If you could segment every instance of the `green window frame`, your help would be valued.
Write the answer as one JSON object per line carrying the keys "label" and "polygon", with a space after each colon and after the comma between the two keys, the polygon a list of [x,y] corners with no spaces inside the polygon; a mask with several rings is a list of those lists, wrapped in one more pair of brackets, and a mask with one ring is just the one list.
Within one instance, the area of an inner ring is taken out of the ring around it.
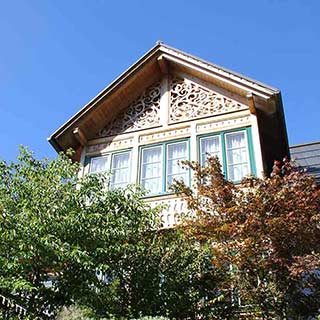
{"label": "green window frame", "polygon": [[[214,154],[219,153],[218,155],[222,168],[224,174],[226,179],[237,183],[241,182],[242,177],[250,175],[256,175],[256,171],[253,147],[252,138],[251,127],[244,127],[246,128],[241,128],[223,131],[215,133],[206,134],[198,136],[198,157],[199,161],[203,166],[205,163],[204,154],[206,153],[202,150],[203,142],[207,140],[208,141],[213,138],[219,141],[219,151]],[[244,138],[240,145],[230,146],[230,142],[229,137],[234,136],[239,133],[243,133]],[[236,174],[235,173],[235,168],[241,171],[241,179],[235,178]],[[233,163],[234,158],[241,159]],[[248,161],[242,161],[244,157]],[[246,165],[247,165],[247,169],[244,169]]]}
{"label": "green window frame", "polygon": [[103,155],[98,155],[86,157],[86,163],[89,167],[88,170],[90,174],[106,173],[111,172],[109,184],[109,189],[111,190],[124,187],[132,182],[131,171],[131,167],[132,149],[124,149],[126,150],[121,150],[107,153]]}
{"label": "green window frame", "polygon": [[[169,188],[173,180],[183,175],[185,176],[185,184],[190,185],[190,171],[187,169],[183,169],[177,165],[177,162],[184,160],[190,160],[190,141],[189,137],[184,139],[174,140],[165,142],[141,146],[139,152],[139,183],[148,190],[148,189],[152,191],[147,194],[148,197],[169,194],[173,192]],[[159,150],[160,154],[157,160],[153,159],[152,161],[146,161],[146,152],[150,151],[153,150]],[[177,146],[185,144],[185,151],[184,156],[178,155],[179,151],[174,152],[174,146]],[[148,188],[147,180],[157,180],[156,188]],[[147,170],[153,174],[151,177],[146,175]],[[170,152],[174,156],[170,157]],[[151,168],[146,168],[149,164]]]}

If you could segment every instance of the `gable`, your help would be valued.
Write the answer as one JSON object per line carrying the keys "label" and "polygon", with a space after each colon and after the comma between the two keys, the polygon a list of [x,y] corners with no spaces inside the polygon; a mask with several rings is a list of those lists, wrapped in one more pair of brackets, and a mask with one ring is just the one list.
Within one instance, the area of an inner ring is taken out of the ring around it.
{"label": "gable", "polygon": [[100,138],[117,135],[169,125],[173,125],[178,123],[216,116],[239,111],[247,110],[248,106],[243,98],[237,95],[226,92],[222,93],[216,88],[210,84],[195,78],[191,79],[182,74],[178,75],[164,75],[161,80],[148,87],[122,111],[114,115],[113,119],[107,121],[103,128],[96,133],[95,138]]}
{"label": "gable", "polygon": [[[193,120],[242,110],[249,106],[250,111],[254,113],[256,108],[264,112],[277,115],[280,119],[281,130],[285,133],[285,126],[280,92],[276,89],[178,50],[159,42],[133,65],[102,91],[47,139],[57,151],[64,151],[71,147],[77,151],[75,158],[79,161],[79,155],[83,146],[87,145],[88,140],[101,137],[110,136],[153,127],[170,125],[175,123]],[[151,106],[148,101],[148,88],[153,87],[159,80],[161,89],[160,100],[158,106]],[[176,76],[171,83],[164,80],[169,74]],[[187,73],[191,78],[180,76]],[[194,107],[197,102],[199,107]],[[169,108],[169,98],[171,103]]]}

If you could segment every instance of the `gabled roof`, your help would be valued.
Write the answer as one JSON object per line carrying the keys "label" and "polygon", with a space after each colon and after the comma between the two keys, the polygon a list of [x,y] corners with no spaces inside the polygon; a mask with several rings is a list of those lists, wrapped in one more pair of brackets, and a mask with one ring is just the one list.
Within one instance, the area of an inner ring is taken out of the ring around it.
{"label": "gabled roof", "polygon": [[157,44],[135,63],[96,96],[78,112],[51,135],[48,140],[57,151],[64,151],[69,148],[76,150],[82,145],[104,126],[110,119],[120,112],[145,88],[161,78],[165,74],[173,70],[185,72],[233,92],[243,96],[250,97],[255,100],[260,107],[265,108],[265,111],[273,111],[280,110],[281,117],[283,118],[280,91],[277,89],[232,71],[226,69],[166,45],[161,42],[157,42]]}
{"label": "gabled roof", "polygon": [[320,141],[314,142],[296,145],[290,147],[291,158],[301,167],[307,170],[307,172],[315,177],[317,182],[320,183]]}

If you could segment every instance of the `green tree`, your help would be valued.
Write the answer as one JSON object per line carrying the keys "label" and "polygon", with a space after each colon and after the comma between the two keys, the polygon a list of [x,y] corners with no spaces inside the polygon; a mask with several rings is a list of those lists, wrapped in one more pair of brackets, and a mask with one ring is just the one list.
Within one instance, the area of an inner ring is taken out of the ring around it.
{"label": "green tree", "polygon": [[[105,187],[108,178],[102,175],[89,175],[83,178],[77,177],[79,167],[66,156],[62,154],[55,160],[38,161],[23,147],[16,163],[0,162],[0,289],[2,294],[9,295],[18,303],[26,307],[29,314],[43,316],[43,312],[54,312],[57,307],[77,301],[86,305],[98,305],[101,297],[99,289],[105,284],[96,277],[96,269],[111,275],[115,270],[120,269],[124,256],[128,261],[134,254],[135,249],[142,245],[144,235],[157,228],[156,211],[152,209],[141,200],[142,191],[129,189],[106,192]],[[112,295],[113,285],[103,294]]]}
{"label": "green tree", "polygon": [[72,305],[67,308],[65,307],[60,310],[57,315],[56,320],[96,320],[96,317],[93,311],[87,308],[81,307],[76,305]]}
{"label": "green tree", "polygon": [[[159,222],[159,208],[152,209],[142,198],[144,194],[139,188],[131,187],[107,191],[108,176],[98,174],[78,177],[79,165],[71,161],[67,155],[60,154],[56,160],[38,160],[23,147],[17,161],[12,163],[0,162],[0,293],[26,308],[31,319],[53,317],[62,306],[70,306],[75,304],[92,309],[95,318],[120,319],[138,318],[144,316],[167,316],[178,319],[190,318],[195,319],[199,313],[209,314],[208,301],[214,301],[221,293],[215,289],[222,276],[211,265],[212,255],[211,250],[191,238],[187,238],[180,228],[161,229]],[[75,314],[86,309],[80,308]]]}
{"label": "green tree", "polygon": [[212,262],[215,267],[225,271],[225,281],[220,283],[222,292],[228,293],[233,306],[241,297],[242,305],[250,306],[267,318],[277,317],[286,319],[290,317],[296,318],[316,314],[319,307],[319,275],[317,270],[320,270],[320,210],[319,190],[313,178],[296,169],[292,163],[284,159],[283,163],[276,161],[271,177],[262,178],[250,177],[243,180],[240,186],[224,179],[218,159],[208,158],[207,165],[202,167],[198,163],[190,162],[184,164],[194,172],[194,187],[190,188],[181,182],[176,183],[175,191],[183,195],[188,204],[188,208],[193,214],[193,219],[184,223],[183,230],[188,237],[196,238],[200,242],[209,244],[214,258]]}
{"label": "green tree", "polygon": [[211,312],[203,302],[213,300],[218,294],[216,288],[223,275],[218,273],[212,266],[211,262],[212,256],[210,250],[204,246],[199,246],[199,242],[192,239],[188,239],[178,227],[173,229],[161,229],[157,231],[156,236],[148,239],[148,243],[140,253],[142,257],[137,259],[133,265],[131,283],[130,287],[132,291],[132,305],[135,317],[141,310],[144,310],[144,315],[164,315],[176,319],[196,319],[200,314],[207,315]]}

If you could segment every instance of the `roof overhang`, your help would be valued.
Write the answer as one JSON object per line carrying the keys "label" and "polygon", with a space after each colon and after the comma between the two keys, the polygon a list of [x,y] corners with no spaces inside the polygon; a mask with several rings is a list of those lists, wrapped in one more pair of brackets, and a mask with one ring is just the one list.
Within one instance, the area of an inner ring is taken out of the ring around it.
{"label": "roof overhang", "polygon": [[[280,109],[282,115],[282,105],[280,91],[262,83],[208,62],[158,42],[154,47],[103,90],[71,118],[52,134],[48,139],[51,145],[59,152],[72,148],[77,151],[97,132],[105,125],[106,121],[111,120],[129,104],[133,100],[140,94],[142,90],[159,80],[165,73],[178,71],[187,73],[247,98],[250,110],[254,113],[255,106],[267,112],[274,112]],[[92,128],[96,128],[93,134]]]}

